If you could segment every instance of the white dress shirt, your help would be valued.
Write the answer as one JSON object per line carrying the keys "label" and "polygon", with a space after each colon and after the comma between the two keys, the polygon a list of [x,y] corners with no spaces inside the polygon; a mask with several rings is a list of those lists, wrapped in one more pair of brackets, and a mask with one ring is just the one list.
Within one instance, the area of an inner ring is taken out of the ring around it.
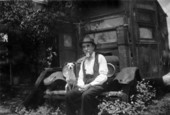
{"label": "white dress shirt", "polygon": [[[100,85],[104,83],[107,79],[107,75],[108,71],[107,62],[104,56],[100,54],[98,54],[99,71],[99,75],[89,84],[93,86],[96,85]],[[93,68],[95,60],[95,52],[93,52],[91,58],[87,58],[83,61],[81,63],[80,68],[79,75],[77,83],[78,86],[84,86],[85,84],[83,80],[84,77],[83,72],[83,62],[84,62],[86,73],[84,74],[88,74],[93,75],[94,71],[93,73]]]}

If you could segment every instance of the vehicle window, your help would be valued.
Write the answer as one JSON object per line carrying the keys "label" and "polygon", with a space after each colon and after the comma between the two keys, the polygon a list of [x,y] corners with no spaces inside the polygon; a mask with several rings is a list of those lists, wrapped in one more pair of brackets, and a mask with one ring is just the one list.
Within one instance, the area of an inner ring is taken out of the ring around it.
{"label": "vehicle window", "polygon": [[139,30],[140,38],[145,39],[152,39],[153,37],[153,35],[152,28],[140,27]]}

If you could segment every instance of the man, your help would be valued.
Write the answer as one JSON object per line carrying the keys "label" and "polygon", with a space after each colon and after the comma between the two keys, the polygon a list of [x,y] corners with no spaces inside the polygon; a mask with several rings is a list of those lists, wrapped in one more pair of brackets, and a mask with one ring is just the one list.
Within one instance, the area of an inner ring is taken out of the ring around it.
{"label": "man", "polygon": [[80,44],[85,55],[85,57],[83,61],[81,62],[80,69],[78,76],[77,84],[77,88],[71,91],[66,94],[66,103],[67,115],[76,115],[76,110],[79,109],[80,109],[80,115],[92,115],[94,107],[95,106],[97,106],[94,101],[96,96],[100,94],[104,91],[104,89],[102,85],[107,79],[108,68],[107,67],[107,62],[104,56],[95,52],[96,46],[94,39],[93,39],[89,37],[85,37]]}

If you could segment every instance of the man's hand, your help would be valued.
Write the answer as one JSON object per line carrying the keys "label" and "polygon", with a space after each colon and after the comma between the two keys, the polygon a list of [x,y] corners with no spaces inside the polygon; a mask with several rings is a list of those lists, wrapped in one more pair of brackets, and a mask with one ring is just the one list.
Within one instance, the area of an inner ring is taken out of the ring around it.
{"label": "man's hand", "polygon": [[79,85],[79,90],[81,91],[85,91],[91,87],[91,84],[87,84],[85,85],[80,87]]}

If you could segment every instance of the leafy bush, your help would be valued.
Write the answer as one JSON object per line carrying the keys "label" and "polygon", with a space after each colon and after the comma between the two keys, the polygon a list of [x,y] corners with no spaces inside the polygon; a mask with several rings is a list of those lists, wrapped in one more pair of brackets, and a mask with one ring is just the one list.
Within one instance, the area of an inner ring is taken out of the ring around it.
{"label": "leafy bush", "polygon": [[156,95],[155,89],[147,82],[144,80],[143,80],[137,83],[137,94],[131,96],[130,99],[131,99],[130,102],[125,102],[118,100],[120,99],[112,100],[111,97],[105,98],[103,101],[98,107],[100,111],[99,111],[98,115],[118,115],[122,114],[131,115],[137,115],[141,114],[146,110],[147,106],[147,105],[151,103],[153,99]]}
{"label": "leafy bush", "polygon": [[62,110],[64,110],[62,106],[64,105],[62,105],[59,107],[55,108],[51,106],[49,106],[45,104],[44,106],[40,106],[38,109],[34,110],[35,109],[26,110],[26,108],[24,107],[20,108],[16,108],[15,112],[20,115],[65,115],[65,111]]}

